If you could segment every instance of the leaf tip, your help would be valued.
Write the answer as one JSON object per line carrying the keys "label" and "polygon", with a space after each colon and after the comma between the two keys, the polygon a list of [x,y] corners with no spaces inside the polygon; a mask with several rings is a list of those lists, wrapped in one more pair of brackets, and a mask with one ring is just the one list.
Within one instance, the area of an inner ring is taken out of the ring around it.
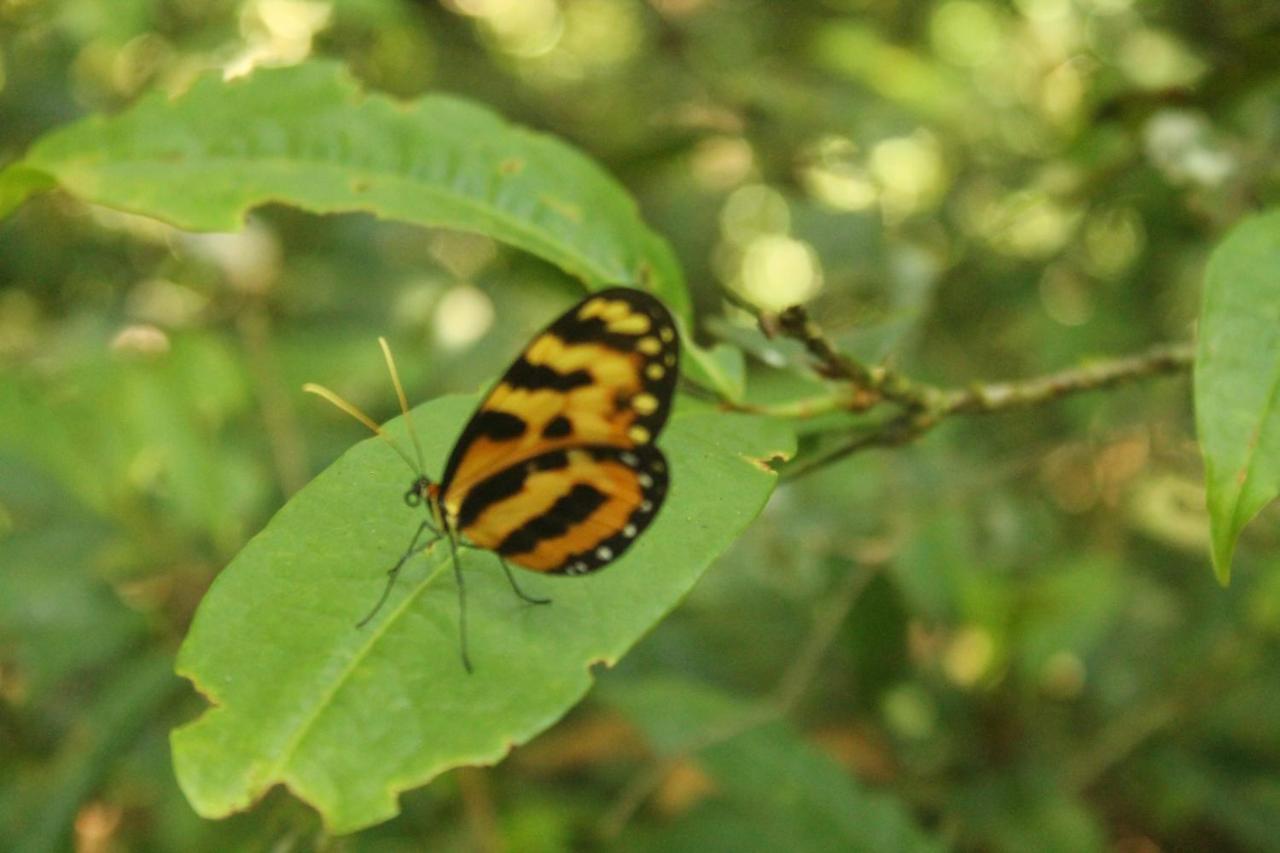
{"label": "leaf tip", "polygon": [[1215,541],[1212,546],[1212,562],[1215,577],[1221,587],[1225,588],[1229,586],[1231,577],[1231,567],[1235,546],[1235,535],[1230,535],[1223,541],[1218,541],[1220,537],[1214,536]]}

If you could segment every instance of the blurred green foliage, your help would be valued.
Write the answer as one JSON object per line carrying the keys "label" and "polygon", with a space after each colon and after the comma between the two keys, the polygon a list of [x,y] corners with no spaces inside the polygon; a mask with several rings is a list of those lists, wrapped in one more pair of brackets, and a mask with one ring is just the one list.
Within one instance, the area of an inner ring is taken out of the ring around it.
{"label": "blurred green foliage", "polygon": [[[1280,830],[1280,577],[1274,515],[1245,531],[1229,589],[1214,584],[1186,381],[1162,380],[985,419],[953,420],[911,447],[859,455],[781,488],[763,517],[671,616],[559,725],[494,770],[458,772],[404,798],[401,817],[353,837],[323,838],[316,816],[282,791],[223,823],[199,820],[175,787],[166,734],[204,704],[170,669],[173,654],[208,583],[283,501],[355,440],[352,425],[298,394],[302,381],[323,380],[382,420],[396,409],[372,340],[388,334],[415,400],[482,386],[576,289],[557,269],[485,239],[348,215],[321,217],[269,206],[238,235],[197,235],[53,194],[31,200],[0,226],[0,845],[7,849],[489,849],[544,850],[724,843],[768,846],[761,818],[825,827],[841,797],[864,796],[939,845],[964,849],[1276,849]],[[1232,222],[1278,197],[1280,6],[1241,0],[456,0],[440,5],[384,0],[60,0],[0,1],[0,164],[19,159],[37,137],[86,113],[118,110],[149,90],[182,91],[203,70],[337,58],[369,87],[404,97],[453,92],[578,145],[633,191],[649,224],[673,243],[692,289],[702,340],[728,340],[753,352],[748,398],[776,403],[815,392],[794,350],[760,338],[749,310],[801,301],[848,350],[943,384],[1019,377],[1191,335],[1206,256]],[[646,686],[683,684],[688,709],[768,697],[794,667],[851,571],[870,575],[786,717],[670,764]],[[838,765],[846,776],[838,792],[803,789],[805,773],[820,787]],[[827,421],[800,424],[818,450]],[[773,800],[761,776],[786,771]]]}

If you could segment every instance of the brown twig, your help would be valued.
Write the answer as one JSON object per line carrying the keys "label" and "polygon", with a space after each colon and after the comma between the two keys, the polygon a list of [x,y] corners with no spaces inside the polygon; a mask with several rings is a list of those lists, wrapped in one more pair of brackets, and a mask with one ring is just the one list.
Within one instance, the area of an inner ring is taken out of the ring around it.
{"label": "brown twig", "polygon": [[1074,393],[1101,389],[1136,379],[1184,371],[1190,368],[1194,358],[1194,346],[1190,343],[1155,346],[1141,354],[1099,361],[1040,377],[1014,382],[987,384],[949,393],[943,402],[940,413],[944,415],[959,413],[984,413],[1043,404]]}
{"label": "brown twig", "polygon": [[864,398],[857,408],[869,408],[881,400],[888,400],[909,408],[922,408],[928,405],[931,388],[913,382],[884,366],[867,366],[839,352],[816,323],[810,319],[805,309],[797,305],[786,309],[774,318],[765,319],[761,324],[767,333],[774,330],[803,344],[815,361],[815,369],[826,378],[845,380],[857,390],[864,392]]}
{"label": "brown twig", "polygon": [[[897,446],[914,441],[947,418],[959,414],[985,414],[1049,403],[1075,393],[1096,390],[1139,379],[1187,371],[1194,360],[1194,345],[1190,343],[1157,346],[1137,355],[1095,361],[1078,367],[1020,381],[977,384],[961,389],[946,389],[916,381],[883,366],[867,366],[840,352],[801,306],[794,306],[775,316],[761,317],[761,327],[768,333],[784,335],[802,343],[814,361],[815,370],[823,377],[841,381],[844,387],[834,392],[826,401],[810,399],[797,411],[800,415],[842,408],[847,411],[863,412],[881,403],[896,404],[900,412],[867,429],[864,425],[829,452],[788,466],[783,473],[788,479],[799,477],[860,451],[878,447]],[[767,413],[787,415],[792,409],[774,406]]]}
{"label": "brown twig", "polygon": [[503,840],[499,831],[495,807],[489,781],[487,768],[475,767],[464,767],[457,770],[455,774],[464,809],[465,820],[470,832],[472,849],[480,853],[500,853],[504,848]]}

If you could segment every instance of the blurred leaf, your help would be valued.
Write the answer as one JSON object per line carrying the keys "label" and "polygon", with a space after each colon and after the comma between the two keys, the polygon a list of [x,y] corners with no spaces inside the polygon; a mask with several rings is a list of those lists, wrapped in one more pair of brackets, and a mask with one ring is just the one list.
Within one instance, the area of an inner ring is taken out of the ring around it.
{"label": "blurred leaf", "polygon": [[883,692],[903,678],[909,662],[907,639],[908,617],[901,593],[885,574],[877,573],[868,583],[844,624],[843,632],[852,662],[851,669],[857,680],[857,700],[866,707],[876,707]]}
{"label": "blurred leaf", "polygon": [[[243,413],[249,404],[247,382],[230,346],[215,336],[189,332],[169,338],[172,349],[163,355],[141,360],[125,357],[106,359],[92,350],[61,372],[61,386],[46,382],[37,371],[14,371],[11,381],[0,381],[0,406],[8,417],[0,419],[0,447],[17,452],[56,477],[71,495],[98,513],[127,525],[144,526],[154,534],[157,521],[181,531],[202,535],[228,554],[243,540],[245,516],[263,503],[264,477],[244,450],[225,446],[226,422]],[[148,544],[163,545],[154,537]]]}
{"label": "blurred leaf", "polygon": [[907,537],[903,548],[891,565],[892,576],[909,609],[932,620],[949,621],[963,616],[966,576],[972,573],[974,564],[973,534],[969,519],[962,513],[954,512],[930,515]]}
{"label": "blurred leaf", "polygon": [[1080,799],[1071,795],[1057,781],[1052,767],[1025,765],[957,783],[956,799],[960,815],[971,827],[972,835],[983,839],[982,849],[1012,853],[1029,850],[1069,853],[1107,850],[1104,833],[1097,820]]}
{"label": "blurred leaf", "polygon": [[1045,667],[1054,656],[1064,652],[1086,659],[1096,652],[1110,630],[1121,617],[1127,597],[1124,573],[1110,561],[1093,558],[1063,562],[1038,575],[1025,585],[1025,603],[1019,608],[1018,643],[1019,661],[1027,676],[1034,681],[1043,675]]}
{"label": "blurred leaf", "polygon": [[[695,749],[688,757],[711,774],[715,787],[708,800],[667,830],[643,834],[641,848],[667,851],[716,849],[821,851],[878,850],[933,850],[942,848],[918,829],[904,807],[890,797],[864,789],[830,759],[811,747],[784,721],[737,728],[756,711],[754,706],[693,682],[647,679],[628,682],[610,682],[601,692],[643,728],[660,754],[674,756]],[[696,748],[708,740],[712,745]]]}
{"label": "blurred leaf", "polygon": [[[348,832],[389,818],[397,812],[396,796],[454,766],[497,763],[511,748],[549,726],[589,689],[593,662],[613,663],[683,597],[714,557],[730,544],[760,509],[776,481],[765,460],[791,453],[793,438],[783,425],[758,418],[677,412],[661,441],[673,468],[671,493],[654,526],[617,565],[589,578],[524,578],[525,586],[554,598],[552,607],[529,607],[514,597],[491,554],[462,551],[468,582],[469,641],[476,672],[468,676],[459,661],[456,598],[444,545],[409,563],[382,615],[364,631],[353,626],[373,600],[416,522],[400,501],[410,475],[379,440],[362,441],[300,492],[223,572],[203,602],[180,653],[178,667],[215,706],[202,717],[172,735],[179,782],[199,813],[215,818],[245,807],[278,782],[318,808],[333,831]],[[416,413],[428,459],[443,459],[457,430],[476,404],[474,397],[450,397],[420,407]]]}
{"label": "blurred leaf", "polygon": [[188,92],[172,100],[156,92],[115,117],[94,116],[48,134],[32,147],[22,164],[0,172],[0,215],[43,186],[39,173],[53,176],[62,188],[86,201],[154,217],[191,231],[227,231],[241,228],[248,210],[267,203],[288,203],[316,212],[367,211],[383,218],[482,233],[540,256],[595,287],[611,283],[648,285],[687,321],[691,307],[679,268],[668,245],[641,222],[633,199],[592,161],[559,140],[510,125],[484,108],[458,98],[432,95],[407,104],[363,91],[339,65],[318,62],[287,68],[259,70],[250,77],[226,82],[217,75],[202,76]]}
{"label": "blurred leaf", "polygon": [[6,849],[21,853],[70,849],[70,830],[81,804],[91,795],[129,745],[181,684],[171,675],[171,659],[167,653],[155,652],[117,668],[98,697],[84,709],[77,727],[65,738],[53,764],[20,776],[0,790],[0,840]]}
{"label": "blurred leaf", "polygon": [[1211,819],[1220,827],[1217,837],[1230,839],[1238,850],[1275,850],[1280,832],[1280,787],[1270,766],[1251,766],[1250,756],[1238,753],[1193,751],[1159,743],[1140,756],[1130,771],[1127,785],[1139,789],[1148,802],[1159,830],[1166,834],[1202,831],[1206,820]]}
{"label": "blurred leaf", "polygon": [[1251,218],[1235,228],[1213,253],[1206,271],[1195,373],[1195,405],[1199,440],[1205,459],[1207,491],[1216,575],[1223,584],[1229,581],[1233,553],[1242,528],[1280,492],[1280,251],[1280,210]]}
{"label": "blurred leaf", "polygon": [[4,218],[32,195],[54,188],[57,183],[55,178],[46,172],[19,164],[14,164],[0,172],[0,219]]}
{"label": "blurred leaf", "polygon": [[873,88],[883,97],[933,119],[952,119],[968,102],[967,91],[947,69],[914,52],[894,44],[872,28],[861,24],[832,23],[818,29],[809,49],[810,58],[815,65]]}
{"label": "blurred leaf", "polygon": [[[145,635],[143,617],[125,607],[107,584],[92,575],[92,559],[105,544],[102,526],[81,515],[66,523],[20,532],[0,542],[0,612],[0,659],[12,653],[31,703],[43,702],[50,690],[71,676],[108,663]],[[14,474],[14,468],[3,468],[6,473]]]}

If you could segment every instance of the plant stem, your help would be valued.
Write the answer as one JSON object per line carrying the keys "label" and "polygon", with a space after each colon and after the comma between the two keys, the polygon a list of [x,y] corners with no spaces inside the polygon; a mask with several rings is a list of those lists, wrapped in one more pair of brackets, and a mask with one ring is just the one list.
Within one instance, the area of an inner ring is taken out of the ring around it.
{"label": "plant stem", "polygon": [[1190,368],[1194,357],[1194,345],[1190,343],[1155,346],[1141,354],[1099,361],[1040,377],[1020,381],[979,385],[964,390],[948,392],[940,409],[940,414],[995,412],[1013,408],[1035,406],[1083,391],[1097,390],[1137,379],[1184,371]]}
{"label": "plant stem", "polygon": [[764,317],[761,322],[766,331],[784,335],[801,342],[814,360],[816,373],[845,385],[825,399],[811,398],[792,404],[742,408],[776,416],[806,417],[839,409],[856,412],[865,411],[881,403],[896,404],[900,412],[869,429],[861,427],[832,450],[784,468],[784,476],[790,480],[819,469],[855,453],[875,447],[895,446],[912,442],[950,416],[962,414],[988,414],[1049,403],[1075,393],[1102,389],[1126,382],[1187,371],[1194,361],[1194,343],[1159,345],[1135,355],[1093,361],[1085,365],[1019,381],[974,384],[966,388],[947,389],[916,381],[883,366],[867,366],[840,352],[801,306],[792,306],[775,317]]}
{"label": "plant stem", "polygon": [[267,439],[276,471],[278,485],[285,496],[291,496],[307,482],[305,442],[288,391],[281,379],[273,344],[270,317],[260,300],[255,299],[238,315],[238,329],[249,357],[247,361],[252,375]]}
{"label": "plant stem", "polygon": [[861,406],[868,408],[880,400],[888,400],[910,408],[922,408],[926,406],[932,388],[918,384],[883,366],[867,366],[839,352],[816,323],[811,320],[803,307],[797,305],[786,309],[776,317],[776,331],[802,343],[816,362],[818,372],[828,378],[845,380],[856,389],[867,393]]}

